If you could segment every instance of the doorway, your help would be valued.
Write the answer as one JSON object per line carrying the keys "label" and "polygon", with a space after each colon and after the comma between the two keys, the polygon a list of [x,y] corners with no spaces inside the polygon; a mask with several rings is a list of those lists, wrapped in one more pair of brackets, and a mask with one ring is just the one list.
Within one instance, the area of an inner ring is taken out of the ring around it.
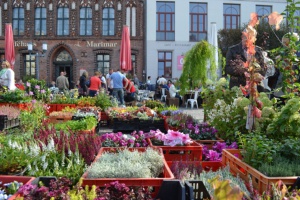
{"label": "doorway", "polygon": [[63,50],[59,52],[54,62],[53,61],[54,69],[54,79],[56,80],[57,77],[61,75],[60,74],[61,72],[65,72],[67,74],[65,75],[68,79],[69,83],[69,89],[73,89],[75,87],[76,83],[76,82],[73,81],[73,63],[72,58],[69,53],[65,50]]}

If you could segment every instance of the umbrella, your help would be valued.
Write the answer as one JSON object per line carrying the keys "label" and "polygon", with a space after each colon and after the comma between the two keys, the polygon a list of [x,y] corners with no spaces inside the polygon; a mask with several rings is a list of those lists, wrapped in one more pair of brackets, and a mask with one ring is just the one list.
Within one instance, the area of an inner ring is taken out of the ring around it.
{"label": "umbrella", "polygon": [[218,48],[217,31],[216,22],[211,22],[211,31],[209,39],[208,37],[208,41],[213,47],[214,45],[215,50],[214,54],[215,60],[217,67],[217,74],[220,78],[222,75],[222,71],[218,64]]}
{"label": "umbrella", "polygon": [[132,70],[131,55],[131,49],[130,40],[129,27],[126,25],[123,26],[122,37],[120,51],[120,68],[125,71],[129,71]]}
{"label": "umbrella", "polygon": [[9,23],[8,23],[5,26],[5,58],[11,65],[12,70],[14,68],[15,60],[14,40],[13,37],[12,25]]}

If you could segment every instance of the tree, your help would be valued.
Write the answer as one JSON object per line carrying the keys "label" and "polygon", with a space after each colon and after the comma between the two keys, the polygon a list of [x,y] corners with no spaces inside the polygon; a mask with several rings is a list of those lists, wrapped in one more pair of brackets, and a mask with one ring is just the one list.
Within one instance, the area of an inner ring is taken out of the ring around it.
{"label": "tree", "polygon": [[214,47],[206,41],[202,40],[194,45],[191,50],[189,50],[186,54],[185,59],[184,57],[183,71],[179,79],[180,88],[181,94],[183,94],[188,90],[193,89],[200,86],[200,84],[205,84],[207,80],[208,76],[209,76],[213,79],[217,78],[216,77],[216,65],[214,55]]}

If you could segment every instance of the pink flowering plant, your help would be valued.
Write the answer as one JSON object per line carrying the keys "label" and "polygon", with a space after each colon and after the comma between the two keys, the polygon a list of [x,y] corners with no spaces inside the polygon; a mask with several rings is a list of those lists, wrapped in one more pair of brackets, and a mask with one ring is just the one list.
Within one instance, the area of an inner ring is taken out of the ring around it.
{"label": "pink flowering plant", "polygon": [[47,88],[46,83],[44,80],[31,79],[27,81],[25,85],[25,89],[28,95],[32,97],[32,98],[37,100],[41,100],[45,102],[47,102],[51,99],[50,98],[51,91]]}
{"label": "pink flowering plant", "polygon": [[149,146],[148,141],[147,143],[145,135],[143,131],[135,131],[130,134],[122,134],[121,132],[115,133],[108,133],[104,134],[101,136],[102,146],[105,147],[145,147]]}
{"label": "pink flowering plant", "polygon": [[160,130],[156,130],[156,131],[151,130],[149,134],[149,137],[151,137],[151,142],[152,140],[153,144],[159,144],[163,143],[163,145],[168,146],[185,145],[189,145],[193,142],[191,138],[190,139],[189,134],[185,134],[181,132],[178,131],[168,130],[167,134],[162,133]]}
{"label": "pink flowering plant", "polygon": [[217,134],[218,130],[216,128],[205,122],[201,123],[196,123],[186,122],[186,128],[182,131],[185,133],[189,133],[190,137],[195,140],[216,140],[217,138]]}

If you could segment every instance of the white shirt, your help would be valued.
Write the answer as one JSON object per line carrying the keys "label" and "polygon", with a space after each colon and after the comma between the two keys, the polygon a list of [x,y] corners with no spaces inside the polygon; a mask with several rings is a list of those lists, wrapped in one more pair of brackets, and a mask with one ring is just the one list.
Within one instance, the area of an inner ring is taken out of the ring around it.
{"label": "white shirt", "polygon": [[157,82],[159,85],[162,84],[167,83],[167,80],[163,77],[162,77],[158,79]]}
{"label": "white shirt", "polygon": [[13,70],[9,68],[7,68],[6,72],[3,73],[0,78],[0,84],[8,87],[9,90],[14,90],[16,89],[15,82],[15,74]]}
{"label": "white shirt", "polygon": [[110,74],[108,73],[106,76],[106,80],[110,79],[110,80],[110,83],[107,87],[112,89],[113,87],[113,80],[111,80],[110,78]]}
{"label": "white shirt", "polygon": [[169,87],[170,98],[171,97],[175,98],[174,97],[176,96],[177,90],[174,85],[175,84],[171,84]]}

